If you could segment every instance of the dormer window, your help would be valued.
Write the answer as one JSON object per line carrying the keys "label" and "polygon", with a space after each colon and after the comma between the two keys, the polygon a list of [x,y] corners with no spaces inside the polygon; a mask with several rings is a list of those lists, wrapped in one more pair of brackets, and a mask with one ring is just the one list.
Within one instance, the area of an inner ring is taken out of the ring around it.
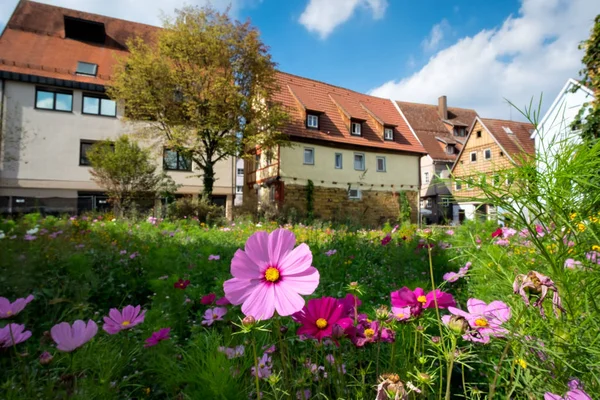
{"label": "dormer window", "polygon": [[453,144],[448,144],[446,147],[446,153],[450,155],[456,154],[455,153],[455,145]]}
{"label": "dormer window", "polygon": [[463,127],[459,127],[455,128],[455,135],[460,137],[464,137],[466,135],[465,128]]}
{"label": "dormer window", "polygon": [[79,61],[77,65],[77,68],[76,73],[82,75],[95,76],[97,75],[97,71],[98,65],[96,64]]}
{"label": "dormer window", "polygon": [[359,122],[351,122],[351,134],[355,136],[361,136],[361,123]]}
{"label": "dormer window", "polygon": [[394,140],[393,128],[384,128],[384,140]]}
{"label": "dormer window", "polygon": [[318,115],[312,114],[307,114],[306,125],[309,128],[318,129],[319,127],[319,119]]}

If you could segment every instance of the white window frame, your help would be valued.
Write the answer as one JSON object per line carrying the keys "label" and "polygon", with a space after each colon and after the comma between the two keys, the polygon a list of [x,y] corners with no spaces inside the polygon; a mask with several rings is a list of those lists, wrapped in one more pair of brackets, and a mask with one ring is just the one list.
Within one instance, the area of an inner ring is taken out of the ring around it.
{"label": "white window frame", "polygon": [[433,201],[431,197],[429,197],[426,199],[426,203],[425,208],[429,209],[433,208]]}
{"label": "white window frame", "polygon": [[442,206],[445,207],[449,207],[450,203],[450,199],[447,197],[442,197]]}
{"label": "white window frame", "polygon": [[384,128],[384,140],[388,140],[393,141],[394,139],[394,132],[393,128]]}
{"label": "white window frame", "polygon": [[[343,169],[343,154],[341,153],[335,153],[334,160],[334,165],[335,169]],[[338,156],[339,158],[339,166],[338,163]]]}
{"label": "white window frame", "polygon": [[237,185],[236,186],[236,194],[242,194],[243,192],[243,186]]}
{"label": "white window frame", "polygon": [[[354,165],[354,169],[358,171],[364,171],[366,167],[366,158],[364,153],[354,153],[353,163]],[[362,158],[362,168],[356,168],[356,156],[361,156]]]}
{"label": "white window frame", "polygon": [[[239,176],[243,176],[244,174],[244,168],[237,168],[237,175]],[[241,174],[240,172],[241,170]]]}
{"label": "white window frame", "polygon": [[[360,189],[352,189],[352,188],[348,190],[348,198],[350,199],[359,200],[362,198],[362,194]],[[352,196],[351,193],[352,191],[356,191],[356,196]]]}
{"label": "white window frame", "polygon": [[[484,159],[487,160],[491,160],[492,158],[492,150],[489,148],[484,150]],[[489,157],[487,156],[488,154],[489,152]]]}
{"label": "white window frame", "polygon": [[319,116],[314,114],[307,114],[307,117],[306,124],[308,128],[313,128],[318,129],[319,127]]}
{"label": "white window frame", "polygon": [[[377,156],[376,159],[376,171],[379,172],[386,172],[386,157],[382,156]],[[379,161],[382,160],[383,162],[383,167],[381,170],[379,167]]]}
{"label": "white window frame", "polygon": [[[362,134],[362,127],[360,122],[351,122],[351,135],[356,136],[361,136]],[[357,130],[355,130],[355,127],[357,127]]]}
{"label": "white window frame", "polygon": [[[477,162],[477,152],[475,151],[471,152],[470,153],[470,162]],[[473,159],[473,156],[475,156],[475,159]]]}
{"label": "white window frame", "polygon": [[425,184],[429,183],[429,172],[424,172],[424,183],[427,183]]}
{"label": "white window frame", "polygon": [[[303,164],[306,165],[314,165],[315,163],[315,153],[314,148],[306,147],[304,148],[303,157]],[[311,159],[310,162],[307,162],[307,151],[309,151],[311,155]]]}

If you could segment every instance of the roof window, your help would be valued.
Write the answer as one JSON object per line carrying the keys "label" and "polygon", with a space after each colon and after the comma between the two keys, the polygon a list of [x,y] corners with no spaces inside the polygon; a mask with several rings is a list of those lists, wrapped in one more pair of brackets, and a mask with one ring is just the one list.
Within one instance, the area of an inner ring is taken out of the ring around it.
{"label": "roof window", "polygon": [[80,41],[97,43],[101,44],[105,44],[106,34],[104,23],[66,16],[64,16],[64,21],[65,37],[68,38]]}
{"label": "roof window", "polygon": [[79,74],[83,75],[96,76],[97,74],[98,65],[96,64],[79,61],[78,62],[76,73]]}

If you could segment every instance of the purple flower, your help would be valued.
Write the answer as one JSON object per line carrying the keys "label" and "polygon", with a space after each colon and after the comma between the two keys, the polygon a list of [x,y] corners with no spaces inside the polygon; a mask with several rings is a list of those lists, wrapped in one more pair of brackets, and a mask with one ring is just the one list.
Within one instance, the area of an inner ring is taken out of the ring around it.
{"label": "purple flower", "polygon": [[544,396],[544,400],[592,400],[592,398],[584,391],[580,389],[575,389],[568,392],[562,397],[559,395],[548,392],[546,392]]}
{"label": "purple flower", "polygon": [[337,251],[336,249],[332,249],[325,252],[326,257],[327,256],[330,257],[338,252]]}
{"label": "purple flower", "polygon": [[39,360],[40,364],[45,365],[49,364],[53,359],[53,356],[48,351],[44,351],[39,357]]}
{"label": "purple flower", "polygon": [[6,297],[0,297],[0,319],[9,318],[18,314],[24,309],[26,305],[34,299],[34,295],[30,295],[25,298],[17,298],[12,304]]}
{"label": "purple flower", "polygon": [[220,255],[209,255],[208,260],[211,261],[216,260],[214,261],[220,260]]}
{"label": "purple flower", "polygon": [[123,249],[125,250],[121,250],[120,253],[120,255],[124,255],[127,254],[127,250]]}
{"label": "purple flower", "polygon": [[542,304],[546,297],[549,291],[553,291],[553,298],[552,302],[553,306],[553,311],[558,319],[558,309],[564,312],[567,312],[562,306],[561,300],[556,286],[550,278],[535,271],[530,271],[527,275],[518,273],[513,284],[513,289],[515,294],[520,294],[527,305],[530,305],[529,295],[533,295],[538,297],[536,301],[533,304],[534,307],[538,307],[542,316],[545,317],[545,313]]}
{"label": "purple flower", "polygon": [[137,252],[132,252],[134,253],[130,254],[129,258],[131,259],[135,259],[138,255],[139,257],[139,253],[136,251]]}
{"label": "purple flower", "polygon": [[245,348],[243,345],[239,345],[234,348],[225,347],[221,346],[217,349],[226,355],[228,359],[238,358],[243,356],[245,352]]}
{"label": "purple flower", "polygon": [[[467,303],[468,312],[450,306],[448,310],[454,315],[465,318],[472,329],[462,336],[465,340],[482,343],[488,343],[491,337],[501,337],[505,335],[507,331],[501,325],[510,319],[511,315],[511,311],[509,306],[503,302],[499,301],[493,301],[487,304],[481,300],[470,298]],[[442,317],[444,324],[448,325],[451,318],[450,314]]]}
{"label": "purple flower", "polygon": [[342,306],[344,311],[344,315],[350,317],[354,317],[358,307],[362,304],[362,301],[356,296],[352,294],[348,294],[342,299],[338,300]]}
{"label": "purple flower", "polygon": [[31,331],[25,331],[25,326],[21,324],[16,324],[12,323],[0,329],[0,347],[6,348],[11,347],[24,341],[31,337]]}
{"label": "purple flower", "polygon": [[34,235],[26,234],[24,236],[24,240],[28,241],[32,241],[37,239],[38,238]]}
{"label": "purple flower", "polygon": [[591,251],[587,253],[586,254],[586,259],[590,261],[592,263],[599,264],[600,266],[600,253],[596,251]]}
{"label": "purple flower", "polygon": [[115,308],[110,309],[109,314],[110,315],[103,318],[105,323],[103,326],[103,330],[112,335],[116,334],[122,330],[130,329],[144,321],[146,311],[144,310],[140,312],[141,306],[135,306],[129,305],[123,308],[122,312]]}
{"label": "purple flower", "polygon": [[205,325],[210,326],[216,321],[221,321],[223,320],[223,316],[227,314],[227,309],[224,307],[214,307],[216,308],[206,310],[203,318],[202,325]]}
{"label": "purple flower", "polygon": [[464,267],[460,268],[458,273],[452,272],[451,272],[444,274],[443,279],[448,282],[454,282],[461,278],[465,276],[471,266],[471,262],[467,262]]}
{"label": "purple flower", "polygon": [[56,342],[58,350],[70,352],[80,347],[96,335],[98,328],[96,324],[93,320],[89,320],[87,324],[81,320],[76,320],[72,326],[66,322],[59,323],[51,328],[51,337]]}
{"label": "purple flower", "polygon": [[272,365],[271,357],[265,353],[262,357],[258,359],[258,371],[256,371],[255,367],[251,367],[251,372],[253,376],[257,376],[261,379],[265,379],[272,375],[271,369]]}
{"label": "purple flower", "polygon": [[220,306],[224,306],[229,305],[231,304],[229,300],[224,296],[216,300],[215,304]]}
{"label": "purple flower", "polygon": [[296,395],[296,399],[299,400],[309,400],[311,396],[311,390],[309,389],[305,389],[303,390],[297,391]]}
{"label": "purple flower", "polygon": [[583,264],[579,261],[577,261],[571,258],[570,258],[566,260],[565,259],[564,267],[570,269],[576,269],[574,268],[579,267]]}
{"label": "purple flower", "polygon": [[150,337],[145,340],[146,344],[143,346],[146,348],[152,347],[158,344],[159,342],[170,339],[170,332],[171,328],[169,327],[167,328],[163,328],[158,331],[152,333]]}

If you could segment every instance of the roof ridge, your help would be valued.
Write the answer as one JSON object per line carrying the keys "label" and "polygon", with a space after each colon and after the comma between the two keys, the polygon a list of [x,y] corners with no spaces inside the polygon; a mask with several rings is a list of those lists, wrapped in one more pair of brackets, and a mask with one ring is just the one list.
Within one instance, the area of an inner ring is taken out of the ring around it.
{"label": "roof ridge", "polygon": [[481,117],[481,120],[486,121],[484,120],[493,121],[506,122],[510,123],[525,124],[532,125],[534,124],[528,121],[527,122],[521,121],[507,120],[503,119],[491,118],[485,118]]}
{"label": "roof ridge", "polygon": [[[437,108],[439,106],[435,104],[422,103],[399,100],[393,100],[394,102],[398,103],[411,104],[413,105],[428,106]],[[456,109],[470,111],[477,113],[475,109],[471,108],[457,107],[453,106],[449,106],[448,109]]]}

